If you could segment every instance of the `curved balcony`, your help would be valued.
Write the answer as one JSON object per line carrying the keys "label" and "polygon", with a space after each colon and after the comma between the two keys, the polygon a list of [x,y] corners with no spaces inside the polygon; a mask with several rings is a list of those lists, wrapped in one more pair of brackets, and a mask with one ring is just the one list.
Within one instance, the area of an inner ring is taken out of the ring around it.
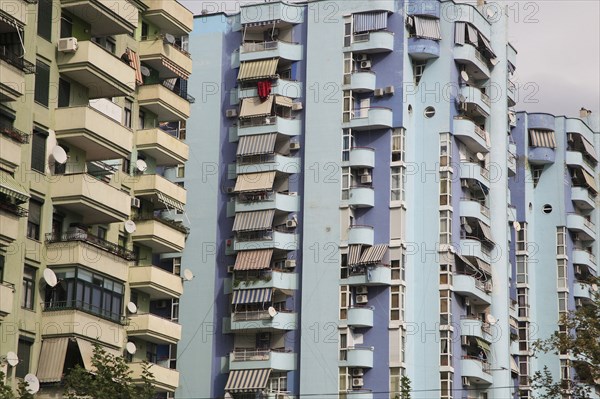
{"label": "curved balcony", "polygon": [[485,153],[489,152],[489,136],[487,132],[479,127],[472,121],[468,119],[464,119],[454,118],[453,133],[455,137],[459,138],[461,142],[465,144],[471,151],[475,153],[480,152]]}
{"label": "curved balcony", "polygon": [[243,4],[240,8],[240,22],[242,25],[249,24],[255,24],[268,22],[272,24],[272,21],[278,21],[293,24],[298,24],[304,22],[304,7],[301,5],[288,4],[284,2],[274,2],[266,4],[253,4],[245,6]]}
{"label": "curved balcony", "polygon": [[286,212],[298,212],[300,209],[300,197],[297,195],[293,195],[282,193],[268,193],[265,197],[258,200],[244,201],[238,196],[235,203],[235,212],[244,212],[274,209]]}
{"label": "curved balcony", "polygon": [[578,234],[580,240],[587,241],[591,241],[596,239],[595,224],[591,221],[587,219],[583,216],[575,213],[568,213],[567,216],[567,228],[572,231]]}
{"label": "curved balcony", "polygon": [[460,242],[461,250],[461,254],[464,256],[473,256],[478,258],[489,264],[491,263],[491,255],[489,251],[481,243],[481,242],[473,238],[461,238]]}
{"label": "curved balcony", "polygon": [[354,34],[352,43],[350,47],[350,51],[358,53],[384,53],[394,51],[394,33],[387,31],[375,31],[373,32]]}
{"label": "curved balcony", "polygon": [[133,182],[132,187],[134,195],[139,198],[143,198],[153,203],[155,209],[165,208],[167,205],[164,204],[162,197],[168,197],[182,204],[185,204],[187,199],[187,193],[186,189],[169,180],[158,174],[145,174],[136,176]]}
{"label": "curved balcony", "polygon": [[572,254],[572,263],[586,266],[590,269],[596,274],[597,270],[596,259],[595,255],[585,250],[577,249],[573,249]]}
{"label": "curved balcony", "polygon": [[239,56],[240,62],[264,59],[278,58],[293,61],[299,61],[303,59],[303,45],[298,43],[292,43],[279,40],[277,41],[255,43],[251,42],[241,44],[239,51]]}
{"label": "curved balcony", "polygon": [[347,281],[348,285],[354,286],[358,285],[375,286],[381,285],[386,286],[391,285],[391,270],[389,267],[381,265],[370,265],[372,266],[367,266],[359,273],[351,273],[348,277]]}
{"label": "curved balcony", "polygon": [[472,86],[465,86],[460,89],[460,93],[465,99],[465,103],[467,107],[467,111],[480,117],[488,117],[491,111],[490,104],[491,106],[491,101],[489,97],[485,94],[479,88]]}
{"label": "curved balcony", "polygon": [[595,203],[596,199],[586,187],[575,187],[575,186],[571,188],[571,199],[576,206],[581,209],[587,210],[591,210],[595,208]]}
{"label": "curved balcony", "polygon": [[475,218],[482,221],[488,225],[490,225],[490,212],[488,207],[480,202],[469,198],[461,198],[460,203],[460,217],[470,217]]}
{"label": "curved balcony", "polygon": [[448,20],[466,22],[473,24],[477,30],[483,34],[487,39],[491,38],[491,24],[481,13],[476,7],[470,4],[462,3],[448,3],[443,5],[442,13]]}
{"label": "curved balcony", "polygon": [[274,317],[271,317],[266,309],[265,311],[253,311],[233,313],[230,322],[230,329],[233,331],[272,331],[277,330],[281,331],[294,330],[298,327],[297,317],[297,313],[286,311],[278,311]]}
{"label": "curved balcony", "polygon": [[373,92],[376,87],[376,73],[369,71],[353,72],[350,77],[350,89],[355,92],[360,93]]}
{"label": "curved balcony", "polygon": [[77,303],[70,307],[65,306],[59,307],[56,303],[50,304],[46,303],[44,310],[41,315],[41,322],[38,326],[43,333],[44,337],[55,335],[66,336],[75,335],[89,339],[93,342],[98,341],[107,345],[118,346],[122,344],[124,337],[124,330],[121,321],[121,315],[106,315],[106,319],[100,315],[102,311],[98,310],[98,314],[92,314],[89,310],[94,305]]}
{"label": "curved balcony", "polygon": [[235,289],[238,290],[249,289],[274,288],[284,290],[294,290],[298,289],[297,273],[276,271],[274,270],[269,273],[262,274],[257,280],[240,280],[239,283]]}
{"label": "curved balcony", "polygon": [[181,333],[182,329],[181,325],[168,319],[149,313],[137,313],[128,316],[129,322],[125,329],[129,337],[138,337],[146,341],[162,345],[175,344],[181,339]]}
{"label": "curved balcony", "polygon": [[584,158],[582,153],[577,151],[571,151],[567,150],[566,153],[566,157],[565,161],[567,165],[578,168],[582,168],[586,170],[590,174],[593,176],[595,175],[595,168]]}
{"label": "curved balcony", "polygon": [[66,10],[90,24],[90,32],[91,36],[104,36],[122,34],[133,34],[138,25],[139,12],[137,6],[134,1],[126,0],[91,0],[87,1],[77,0],[61,0],[60,4],[63,10]]}
{"label": "curved balcony", "polygon": [[135,143],[137,151],[142,151],[156,160],[156,166],[174,166],[185,163],[189,157],[189,145],[170,134],[158,128],[152,128],[150,129],[138,130],[135,134]]}
{"label": "curved balcony", "polygon": [[350,167],[359,168],[375,168],[375,149],[368,147],[353,147],[350,151],[349,163]]}
{"label": "curved balcony", "polygon": [[[283,79],[279,78],[276,83],[272,85],[271,90],[271,94],[284,96],[292,98],[297,98],[302,97],[302,82]],[[252,88],[238,88],[238,99],[241,99],[251,97],[258,97],[258,91],[256,87]]]}
{"label": "curved balcony", "polygon": [[[154,36],[156,37],[146,40],[139,41],[139,53],[140,61],[152,68],[158,73],[159,79],[164,79],[177,78],[183,76],[185,77],[190,75],[192,71],[192,59],[188,53],[173,45],[165,41],[159,36]],[[174,72],[173,63],[179,72]]]}
{"label": "curved balcony", "polygon": [[457,293],[470,298],[473,303],[478,304],[491,304],[491,283],[484,283],[471,276],[460,274],[455,274],[453,278],[453,283],[454,291]]}
{"label": "curved balcony", "polygon": [[272,171],[276,171],[288,174],[301,173],[301,161],[299,157],[293,157],[276,154],[272,156],[264,156],[262,162],[260,161],[249,164],[239,163],[241,162],[236,163],[236,173],[239,174],[254,173]]}
{"label": "curved balcony", "polygon": [[472,45],[465,43],[464,45],[455,46],[453,52],[455,61],[466,67],[466,71],[469,76],[476,80],[490,79],[491,73],[487,61],[479,51]]}
{"label": "curved balcony", "polygon": [[486,187],[490,186],[489,174],[489,170],[483,167],[479,163],[469,162],[460,162],[459,166],[460,170],[460,179],[472,179],[476,180],[480,183]]}
{"label": "curved balcony", "polygon": [[481,385],[489,385],[493,383],[493,379],[490,373],[490,365],[486,362],[482,361],[477,358],[467,356],[463,356],[461,360],[462,376],[467,377],[471,380],[471,383]]}
{"label": "curved balcony", "polygon": [[[153,376],[152,384],[158,392],[162,392],[166,391],[170,392],[174,392],[179,385],[179,371],[153,363],[149,363],[149,370]],[[132,372],[131,376],[135,384],[136,383],[141,383],[142,381],[143,363],[140,362],[128,363],[130,369]]]}
{"label": "curved balcony", "polygon": [[264,369],[270,369],[280,371],[291,371],[296,369],[297,355],[291,351],[281,350],[276,350],[268,349],[266,350],[250,348],[236,348],[229,356],[229,370]]}
{"label": "curved balcony", "polygon": [[408,44],[407,48],[409,57],[410,56],[415,60],[425,61],[430,59],[439,58],[440,50],[440,46],[439,41],[431,39],[426,38],[414,37],[408,37]]}
{"label": "curved balcony", "polygon": [[349,188],[349,194],[348,205],[357,208],[362,208],[373,207],[375,203],[375,190],[371,187],[365,187],[358,186]]}
{"label": "curved balcony", "polygon": [[381,129],[390,129],[393,125],[393,113],[391,109],[382,107],[371,107],[367,109],[362,109],[354,110],[355,114],[347,124],[348,127],[358,131]]}
{"label": "curved balcony", "polygon": [[270,231],[263,234],[255,239],[250,239],[242,241],[238,240],[234,240],[234,250],[237,251],[243,250],[264,249],[272,248],[291,251],[292,250],[298,250],[298,235],[290,232],[274,231]]}
{"label": "curved balcony", "polygon": [[358,327],[360,328],[373,327],[373,307],[355,307],[348,308],[347,315],[347,325],[350,327]]}
{"label": "curved balcony", "polygon": [[359,225],[351,226],[348,235],[348,244],[351,245],[359,244],[372,246],[374,243],[374,228],[371,226]]}
{"label": "curved balcony", "polygon": [[553,148],[543,147],[529,147],[528,154],[528,160],[530,164],[537,165],[543,165],[553,163],[555,162],[555,151]]}
{"label": "curved balcony", "polygon": [[346,366],[353,368],[373,368],[373,359],[374,347],[349,347],[347,350]]}
{"label": "curved balcony", "polygon": [[290,136],[297,136],[301,134],[301,119],[290,119],[277,116],[270,116],[265,118],[240,120],[237,129],[238,138],[245,135],[256,135],[270,133],[279,133]]}
{"label": "curved balcony", "polygon": [[474,317],[461,316],[460,323],[460,329],[459,334],[465,336],[472,336],[480,338],[489,341],[490,337],[490,325]]}
{"label": "curved balcony", "polygon": [[535,129],[548,130],[555,131],[555,116],[550,114],[542,113],[532,113],[527,115],[527,123],[528,129]]}
{"label": "curved balcony", "polygon": [[576,298],[580,298],[588,302],[592,302],[594,298],[594,294],[595,292],[591,284],[579,281],[575,281],[573,284],[573,296]]}
{"label": "curved balcony", "polygon": [[576,133],[581,134],[589,143],[594,143],[594,139],[592,130],[580,119],[576,118],[567,118],[566,121],[565,131],[568,133]]}
{"label": "curved balcony", "polygon": [[138,101],[140,106],[147,109],[157,116],[158,120],[162,122],[181,121],[188,119],[190,115],[190,103],[193,99],[188,96],[184,97],[176,93],[162,84],[146,84],[138,87]]}

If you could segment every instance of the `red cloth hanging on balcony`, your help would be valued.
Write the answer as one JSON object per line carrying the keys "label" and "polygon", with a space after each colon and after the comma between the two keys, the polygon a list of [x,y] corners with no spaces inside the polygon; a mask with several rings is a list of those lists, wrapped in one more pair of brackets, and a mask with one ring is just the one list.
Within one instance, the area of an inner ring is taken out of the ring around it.
{"label": "red cloth hanging on balcony", "polygon": [[258,81],[257,85],[258,95],[261,100],[266,100],[269,96],[271,92],[271,89],[272,85],[270,80],[264,80],[262,81]]}

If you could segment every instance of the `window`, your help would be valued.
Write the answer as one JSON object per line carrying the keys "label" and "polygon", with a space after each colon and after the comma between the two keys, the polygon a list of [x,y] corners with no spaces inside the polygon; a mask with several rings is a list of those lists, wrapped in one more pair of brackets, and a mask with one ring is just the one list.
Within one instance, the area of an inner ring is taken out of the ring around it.
{"label": "window", "polygon": [[184,178],[185,176],[185,165],[178,165],[177,168],[176,173],[176,177],[179,178]]}
{"label": "window", "polygon": [[342,161],[349,161],[350,159],[350,151],[354,144],[354,142],[352,132],[350,129],[344,129],[342,139],[343,137],[342,148]]}
{"label": "window", "polygon": [[343,93],[343,122],[349,122],[352,118],[353,120],[354,114],[353,109],[354,99],[352,96],[352,92],[349,90],[344,90]]}
{"label": "window", "polygon": [[351,45],[352,35],[352,23],[350,18],[347,18],[345,23],[344,26],[344,47],[348,47]]}
{"label": "window", "polygon": [[37,35],[49,41],[51,41],[52,24],[53,20],[52,11],[53,11],[52,0],[38,0],[37,29]]}
{"label": "window", "polygon": [[405,161],[405,128],[397,128],[392,131],[392,162]]}
{"label": "window", "polygon": [[103,240],[106,240],[107,232],[107,228],[99,226],[98,225],[97,233],[97,237]]}
{"label": "window", "polygon": [[73,26],[72,18],[64,14],[62,16],[61,14],[60,35],[61,38],[71,37],[73,36],[72,32]]}
{"label": "window", "polygon": [[0,255],[0,283],[4,281],[3,278],[4,267],[5,263],[5,259],[4,255]]}
{"label": "window", "polygon": [[346,254],[341,254],[340,265],[340,278],[343,279],[348,278],[348,268],[347,259],[348,255]]}
{"label": "window", "polygon": [[390,375],[390,399],[395,399],[400,397],[401,389],[401,379],[402,377],[401,368],[397,367],[391,367],[389,371]]}
{"label": "window", "polygon": [[146,359],[148,362],[156,364],[157,362],[157,344],[149,342],[146,342]]}
{"label": "window", "polygon": [[16,371],[15,376],[18,378],[23,378],[29,373],[30,369],[31,351],[33,342],[27,339],[19,338],[18,345],[17,354],[19,362],[16,367]]}
{"label": "window", "polygon": [[452,162],[452,147],[451,138],[449,133],[442,133],[440,136],[440,166],[444,167],[445,166],[450,166]]}
{"label": "window", "polygon": [[390,320],[397,321],[402,321],[404,318],[404,286],[395,285],[391,287],[391,292],[390,301],[391,299],[390,308]]}
{"label": "window", "polygon": [[[49,97],[50,75],[50,66],[42,62],[37,60],[36,66],[36,70],[34,100],[41,105],[48,107],[49,103]],[[38,4],[41,4],[45,1],[42,1]]]}
{"label": "window", "polygon": [[454,396],[452,396],[453,386],[453,373],[449,372],[441,372],[440,375],[441,388],[440,397],[442,399],[450,399]]}
{"label": "window", "polygon": [[21,307],[25,309],[34,310],[35,290],[36,269],[30,266],[25,265],[23,275],[22,286]]}
{"label": "window", "polygon": [[172,299],[171,306],[171,320],[175,322],[178,322],[179,320],[179,299]]}
{"label": "window", "polygon": [[181,257],[176,257],[172,259],[172,263],[173,267],[172,269],[172,273],[178,276],[182,275],[181,274]]}
{"label": "window", "polygon": [[347,359],[347,333],[346,331],[342,331],[341,333],[340,331],[340,341],[339,360],[342,361],[346,361]]}
{"label": "window", "polygon": [[557,238],[557,245],[556,250],[557,256],[565,256],[566,254],[566,243],[565,239],[566,233],[566,229],[563,225],[563,227],[557,227],[556,240]]}
{"label": "window", "polygon": [[414,63],[414,74],[415,84],[418,85],[423,75],[426,65],[426,63]]}
{"label": "window", "polygon": [[349,167],[343,167],[342,170],[342,188],[341,186],[342,192],[342,200],[348,200],[349,198],[349,190],[352,184],[352,176]]}
{"label": "window", "polygon": [[41,217],[42,207],[43,203],[30,198],[29,207],[27,227],[27,237],[31,239],[38,240],[40,239],[40,231]]}
{"label": "window", "polygon": [[349,289],[347,285],[343,285],[339,287],[340,293],[340,313],[339,317],[341,321],[347,319],[347,315],[348,309],[350,306],[350,294]]}
{"label": "window", "polygon": [[391,192],[390,201],[403,201],[405,192],[404,188],[405,174],[405,168],[401,166],[395,166],[391,168],[391,189],[390,187]]}
{"label": "window", "polygon": [[[443,325],[452,324],[452,307],[451,290],[440,290],[440,324]],[[450,365],[450,363],[446,365]]]}
{"label": "window", "polygon": [[132,109],[133,103],[130,99],[125,99],[124,111],[123,116],[123,125],[129,128],[133,127],[132,126]]}
{"label": "window", "polygon": [[452,211],[440,211],[440,244],[451,244],[452,240]]}
{"label": "window", "polygon": [[141,40],[146,40],[148,39],[148,35],[149,27],[147,23],[146,22],[142,22],[141,27]]}
{"label": "window", "polygon": [[522,255],[516,257],[517,269],[517,284],[527,284],[528,282],[528,268],[527,257]]}
{"label": "window", "polygon": [[68,107],[70,104],[70,82],[67,81],[61,78],[59,79],[58,94],[58,107]]}
{"label": "window", "polygon": [[41,173],[45,173],[46,157],[46,142],[48,134],[36,129],[33,133],[32,137],[31,154],[31,169],[37,171]]}
{"label": "window", "polygon": [[452,366],[452,341],[451,332],[447,330],[443,330],[445,331],[440,331],[440,366]]}
{"label": "window", "polygon": [[559,292],[558,295],[558,309],[559,313],[561,316],[566,314],[568,310],[568,293],[566,292]]}
{"label": "window", "polygon": [[563,289],[567,287],[567,260],[563,258],[561,259],[557,259],[557,274],[558,276],[557,285],[559,289]]}

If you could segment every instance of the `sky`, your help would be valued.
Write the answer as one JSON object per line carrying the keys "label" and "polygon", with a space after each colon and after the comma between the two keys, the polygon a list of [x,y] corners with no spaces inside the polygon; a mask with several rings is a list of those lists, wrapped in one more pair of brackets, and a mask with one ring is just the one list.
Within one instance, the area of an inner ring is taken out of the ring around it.
{"label": "sky", "polygon": [[[598,22],[600,18],[600,0],[544,0],[540,1],[514,0],[506,0],[501,2],[508,7],[509,23],[509,40],[518,51],[516,70],[513,80],[518,84],[516,111],[546,112],[558,115],[577,116],[581,107],[589,108],[593,113],[600,114],[600,26]],[[243,3],[263,3],[261,0],[250,1],[214,0],[210,1],[198,0],[179,0],[197,15],[203,10],[233,12]]]}

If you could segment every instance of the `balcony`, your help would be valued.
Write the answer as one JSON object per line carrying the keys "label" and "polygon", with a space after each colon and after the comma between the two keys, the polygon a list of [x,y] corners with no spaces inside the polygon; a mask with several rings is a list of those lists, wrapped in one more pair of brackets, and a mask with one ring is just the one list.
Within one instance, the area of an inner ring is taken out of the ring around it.
{"label": "balcony", "polygon": [[132,239],[134,243],[143,245],[152,249],[153,253],[160,253],[179,252],[183,251],[187,234],[187,229],[180,224],[169,220],[156,217],[154,218],[143,219],[139,218],[135,219],[136,223],[136,228],[135,232],[131,234]]}
{"label": "balcony", "polygon": [[[152,39],[140,41],[139,52],[140,61],[156,70],[160,79],[167,79],[181,77],[187,79],[192,72],[192,60],[188,53],[156,36]],[[175,74],[174,69],[180,72]]]}
{"label": "balcony", "polygon": [[240,22],[242,25],[263,23],[267,22],[271,23],[275,20],[283,23],[296,24],[304,22],[304,7],[283,2],[273,2],[266,4],[261,4],[259,3],[240,7]]}
{"label": "balcony", "polygon": [[350,187],[349,192],[348,205],[357,208],[364,208],[373,207],[375,204],[375,192],[372,187],[364,186],[353,186],[355,187]]}
{"label": "balcony", "polygon": [[301,134],[301,119],[290,119],[277,116],[270,116],[263,118],[256,118],[241,120],[239,122],[237,134],[239,136],[264,134],[269,133],[279,133],[290,136],[297,136]]}
{"label": "balcony", "polygon": [[489,174],[489,170],[483,167],[479,163],[471,162],[467,162],[461,161],[459,165],[460,171],[460,179],[472,179],[476,180],[484,186],[486,187],[490,186]]}
{"label": "balcony", "polygon": [[[0,164],[5,165],[12,170],[16,169],[21,163],[21,140],[15,140],[14,134],[19,131],[11,127],[0,127]],[[28,135],[21,132],[23,138],[28,139]]]}
{"label": "balcony", "polygon": [[150,129],[138,130],[135,134],[135,145],[137,150],[141,151],[155,159],[157,166],[175,166],[179,164],[183,164],[189,159],[189,145],[170,134],[158,128],[152,128]]}
{"label": "balcony", "polygon": [[186,35],[193,30],[193,13],[176,1],[170,0],[142,0],[147,7],[146,11],[143,14],[144,18],[159,27],[161,32],[168,33],[178,36]]}
{"label": "balcony", "polygon": [[276,249],[288,250],[289,251],[298,249],[298,235],[292,232],[274,230],[273,231],[262,232],[253,238],[246,238],[242,240],[238,238],[234,242],[234,250],[237,251],[242,250],[265,249],[273,248]]}
{"label": "balcony", "polygon": [[258,279],[248,280],[239,280],[235,290],[269,288],[273,288],[283,290],[297,290],[298,288],[297,273],[289,272],[284,272],[273,270],[262,274]]}
{"label": "balcony", "polygon": [[359,168],[375,168],[375,149],[368,147],[352,147],[350,151],[349,162],[350,167]]}
{"label": "balcony", "polygon": [[483,117],[487,118],[490,114],[491,110],[490,106],[491,102],[490,98],[479,88],[472,86],[465,86],[460,89],[460,93],[465,99],[465,103],[467,107],[467,112],[475,115],[478,117]]}
{"label": "balcony", "polygon": [[[302,97],[302,82],[292,80],[288,80],[280,78],[273,84],[271,94],[285,96],[291,98],[297,98]],[[240,99],[251,97],[258,97],[258,92],[256,87],[251,88],[238,88],[237,98]]]}
{"label": "balcony", "polygon": [[91,25],[90,36],[103,36],[123,34],[133,34],[138,25],[138,9],[133,1],[125,0],[61,0],[62,9],[68,11]]}
{"label": "balcony", "polygon": [[11,16],[16,21],[11,21],[11,25],[17,24],[18,25],[27,25],[27,7],[28,3],[37,3],[37,1],[25,0],[16,0],[14,1],[3,1],[0,5],[0,11],[7,15]]}
{"label": "balcony", "polygon": [[350,227],[348,235],[348,244],[351,245],[361,244],[363,245],[374,246],[374,229],[372,226],[360,225],[354,225]]}
{"label": "balcony", "polygon": [[516,50],[512,45],[511,43],[508,43],[507,48],[507,61],[509,62],[514,66],[516,66],[517,51]]}
{"label": "balcony", "polygon": [[572,254],[572,263],[586,266],[590,269],[596,274],[597,270],[596,259],[595,255],[585,250],[577,249],[573,249]]}
{"label": "balcony", "polygon": [[508,107],[512,107],[516,105],[516,98],[517,88],[515,84],[515,83],[510,80],[507,80],[507,93]]}
{"label": "balcony", "polygon": [[374,347],[348,347],[347,351],[346,366],[353,368],[373,368],[373,359]]}
{"label": "balcony", "polygon": [[417,37],[409,37],[408,40],[408,47],[407,47],[409,56],[415,60],[424,61],[431,59],[438,58],[440,53],[440,46],[439,41],[427,38]]}
{"label": "balcony", "polygon": [[291,61],[299,61],[303,59],[303,45],[298,43],[293,43],[280,40],[276,41],[273,41],[257,43],[252,42],[244,43],[240,46],[239,53],[240,62],[249,61],[253,61],[263,59],[278,58]]}
{"label": "balcony", "polygon": [[[57,59],[60,74],[73,80],[88,88],[88,95],[90,99],[123,96],[132,94],[135,89],[135,72],[133,68],[105,49],[91,41],[80,41],[77,51],[70,53],[58,52]],[[80,1],[80,3],[93,4],[95,1]]]}
{"label": "balcony", "polygon": [[356,390],[352,390],[346,391],[345,396],[348,399],[373,399],[373,393],[371,390],[367,389],[354,389]]}
{"label": "balcony", "polygon": [[491,297],[490,295],[492,287],[491,283],[485,283],[469,275],[455,274],[453,278],[453,283],[454,291],[459,294],[470,298],[471,301],[475,304],[491,304]]}
{"label": "balcony", "polygon": [[0,297],[2,300],[0,303],[0,317],[7,316],[13,312],[13,307],[15,292],[15,288],[13,284],[8,283],[4,282],[0,282]]}
{"label": "balcony", "polygon": [[19,223],[20,217],[12,212],[10,212],[5,209],[0,208],[0,217],[2,221],[0,224],[0,248],[3,247],[8,246],[20,237],[19,232]]}
{"label": "balcony", "polygon": [[382,107],[371,107],[369,108],[359,109],[354,111],[354,114],[350,120],[351,121],[345,123],[346,127],[359,131],[382,129],[390,129],[393,125],[393,113],[391,109]]}
{"label": "balcony", "polygon": [[586,210],[593,210],[595,207],[595,203],[596,199],[587,188],[583,187],[579,187],[573,186],[571,189],[571,199],[576,206],[581,209]]}
{"label": "balcony", "polygon": [[573,284],[573,296],[576,298],[580,298],[589,303],[593,301],[595,292],[591,284],[580,281],[575,281]]}
{"label": "balcony", "polygon": [[[134,196],[136,197],[143,198],[155,204],[155,209],[160,207],[162,202],[162,198],[167,197],[183,205],[186,203],[187,197],[187,191],[182,187],[157,174],[146,174],[142,175],[136,176],[132,186]],[[163,206],[167,206],[163,202]]]}
{"label": "balcony", "polygon": [[565,160],[567,165],[578,168],[582,168],[586,170],[590,174],[593,176],[595,175],[595,168],[590,162],[586,160],[581,152],[566,150],[566,158]]}
{"label": "balcony", "polygon": [[485,80],[490,78],[491,74],[488,64],[488,62],[482,54],[472,45],[466,43],[461,46],[455,46],[453,51],[455,60],[460,64],[465,66],[467,74],[475,80]]}
{"label": "balcony", "polygon": [[373,307],[359,307],[355,306],[348,309],[347,314],[347,325],[350,327],[357,327],[362,328],[369,327],[373,327]]}
{"label": "balcony", "polygon": [[60,175],[55,177],[51,185],[53,206],[81,215],[83,224],[105,224],[123,221],[128,218],[131,208],[131,200],[128,194],[89,174],[81,173],[80,174]]}
{"label": "balcony", "polygon": [[517,169],[517,157],[514,152],[507,151],[507,165],[508,173],[509,177],[512,177],[516,175]]}
{"label": "balcony", "polygon": [[149,295],[151,301],[163,299],[175,299],[180,297],[183,292],[183,284],[180,276],[167,271],[155,266],[135,266],[129,268],[129,280],[130,288],[135,289]]}
{"label": "balcony", "polygon": [[490,211],[488,207],[484,204],[477,200],[469,198],[461,198],[460,203],[460,217],[468,217],[475,218],[484,222],[485,224],[490,225]]}
{"label": "balcony", "polygon": [[348,277],[348,285],[354,286],[358,285],[375,286],[380,285],[387,286],[391,285],[391,270],[389,267],[382,265],[367,265],[358,273],[351,273]]}
{"label": "balcony", "polygon": [[279,350],[269,349],[265,350],[250,348],[236,348],[229,356],[229,370],[235,370],[258,369],[270,369],[278,371],[291,371],[296,369],[297,356],[293,352],[286,350]]}
{"label": "balcony", "polygon": [[248,201],[242,200],[242,196],[238,195],[235,202],[235,212],[244,212],[274,209],[286,212],[298,212],[300,208],[300,197],[296,195],[292,195],[284,193],[274,193],[272,192],[259,199],[254,198]]}
{"label": "balcony", "polygon": [[270,156],[261,156],[256,162],[246,163],[236,162],[236,173],[239,174],[254,173],[272,171],[274,170],[280,172],[290,174],[300,173],[302,171],[301,166],[301,162],[299,157],[294,157],[277,154]]}
{"label": "balcony", "polygon": [[233,313],[230,324],[231,324],[230,328],[234,331],[247,331],[247,332],[259,330],[264,331],[270,331],[280,330],[285,331],[290,330],[294,330],[298,327],[297,318],[297,313],[286,311],[278,311],[274,317],[271,317],[267,311],[253,311]]}
{"label": "balcony", "polygon": [[0,83],[0,102],[11,101],[17,101],[25,92],[25,74],[31,74],[35,73],[35,66],[18,55],[9,52],[2,46],[0,49],[0,76],[2,76]]}
{"label": "balcony", "polygon": [[88,304],[76,304],[73,306],[65,306],[65,303],[54,303],[52,304],[46,303],[42,313],[40,330],[45,338],[53,335],[66,336],[78,335],[84,337],[93,342],[97,340],[105,344],[118,347],[121,347],[125,335],[121,320],[120,315],[114,315],[114,320],[90,313],[81,309],[92,306]]}
{"label": "balcony", "polygon": [[461,142],[466,145],[469,150],[474,153],[480,152],[485,153],[489,152],[489,134],[478,126],[472,121],[468,119],[454,118],[454,136],[460,139]]}
{"label": "balcony", "polygon": [[530,164],[535,165],[543,165],[553,163],[555,162],[555,152],[553,148],[543,147],[529,147],[528,154],[528,160]]}
{"label": "balcony", "polygon": [[183,121],[189,118],[190,114],[190,104],[194,100],[187,96],[183,96],[176,93],[163,84],[146,84],[139,87],[138,92],[138,101],[140,106],[147,109],[157,116],[158,120],[162,122]]}
{"label": "balcony", "polygon": [[467,356],[463,356],[461,360],[462,376],[467,377],[471,380],[471,383],[479,385],[489,385],[493,383],[493,379],[490,373],[490,367],[488,363],[480,360],[477,358]]}
{"label": "balcony", "polygon": [[[173,392],[179,387],[179,372],[176,370],[161,366],[157,364],[151,364],[149,370],[153,375],[153,382],[152,384],[158,392],[165,392],[163,391]],[[142,363],[129,363],[128,365],[132,373],[133,381],[137,383],[142,382]]]}
{"label": "balcony", "polygon": [[460,321],[460,329],[459,334],[465,336],[472,336],[480,338],[489,341],[491,337],[490,334],[490,325],[474,317],[465,316],[461,316]]}
{"label": "balcony", "polygon": [[48,267],[62,267],[75,264],[84,266],[89,269],[111,276],[121,281],[127,281],[129,274],[128,261],[134,260],[134,254],[125,248],[99,238],[82,230],[79,230],[62,234],[57,234],[51,233],[46,235],[46,245],[45,256]]}
{"label": "balcony", "polygon": [[350,76],[350,83],[349,87],[353,92],[362,93],[373,92],[376,87],[376,73],[369,71],[360,71],[358,72],[353,72]]}
{"label": "balcony", "polygon": [[593,132],[583,121],[578,118],[566,118],[566,124],[565,131],[568,133],[577,133],[581,135],[590,143],[594,143]]}
{"label": "balcony", "polygon": [[581,215],[574,213],[568,213],[567,216],[567,228],[573,232],[578,234],[578,239],[584,241],[591,241],[596,239],[596,234],[595,225],[592,221]]}
{"label": "balcony", "polygon": [[349,51],[360,53],[372,54],[375,53],[386,53],[394,50],[394,33],[387,31],[375,31],[372,32],[356,34],[353,36]]}
{"label": "balcony", "polygon": [[59,108],[55,109],[55,129],[57,139],[85,151],[85,161],[94,161],[124,158],[128,157],[132,151],[133,136],[132,131],[101,112],[89,106]]}
{"label": "balcony", "polygon": [[161,345],[176,344],[181,338],[181,325],[170,320],[149,313],[143,314],[132,314],[128,316],[129,322],[125,329],[127,333],[128,337],[137,337],[149,342]]}
{"label": "balcony", "polygon": [[460,242],[461,254],[465,256],[473,256],[480,259],[489,264],[490,262],[491,255],[490,251],[477,240],[473,238],[461,237]]}

